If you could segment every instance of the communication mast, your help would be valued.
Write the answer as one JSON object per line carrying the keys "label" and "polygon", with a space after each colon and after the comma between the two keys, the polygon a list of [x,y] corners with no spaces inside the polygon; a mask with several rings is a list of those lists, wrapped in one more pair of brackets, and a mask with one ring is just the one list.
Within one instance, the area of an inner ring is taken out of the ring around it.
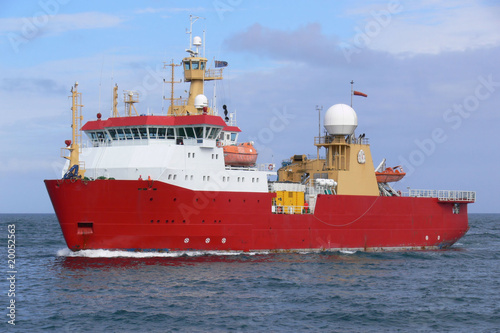
{"label": "communication mast", "polygon": [[[171,81],[166,81],[164,78],[164,83],[168,83],[171,84],[171,88],[170,105],[170,109],[173,110],[174,102],[174,101],[183,99],[181,98],[174,98],[174,84],[176,83],[180,83],[183,81],[181,80],[177,81],[173,80],[175,79],[175,67],[182,66],[179,64],[175,64],[173,58],[171,64],[164,63],[164,68],[165,68],[170,65],[171,69]],[[165,101],[166,100],[168,99],[164,97]]]}
{"label": "communication mast", "polygon": [[120,116],[117,109],[118,101],[118,87],[116,83],[115,86],[113,88],[113,117],[118,117]]}
{"label": "communication mast", "polygon": [[139,93],[136,91],[125,91],[124,93],[125,113],[125,114],[129,116],[129,117],[132,116],[132,108],[134,111],[136,116],[137,115],[138,117],[138,114],[134,104],[139,102]]}

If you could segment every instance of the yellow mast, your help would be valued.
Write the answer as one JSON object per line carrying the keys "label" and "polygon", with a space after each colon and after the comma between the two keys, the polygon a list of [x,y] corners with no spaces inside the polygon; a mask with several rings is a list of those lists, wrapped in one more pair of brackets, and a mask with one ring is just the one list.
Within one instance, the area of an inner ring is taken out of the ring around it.
{"label": "yellow mast", "polygon": [[[171,81],[168,81],[164,80],[164,83],[169,83],[171,84],[171,88],[170,105],[169,109],[174,110],[174,101],[181,100],[181,98],[174,98],[174,84],[177,83],[181,83],[182,81],[183,80],[175,81],[175,67],[182,66],[179,64],[175,64],[173,58],[171,64],[164,63],[164,68],[165,68],[170,65],[171,69]],[[166,99],[165,96],[164,99]]]}
{"label": "yellow mast", "polygon": [[79,158],[81,143],[81,130],[83,118],[81,108],[83,107],[82,100],[82,94],[78,92],[78,83],[77,81],[71,90],[72,104],[71,111],[72,109],[72,140],[68,147],[64,148],[70,152],[70,156],[62,156],[70,161],[68,171],[75,166],[79,167],[78,168],[78,177],[83,177],[85,172],[85,168],[80,168],[80,163]]}
{"label": "yellow mast", "polygon": [[113,89],[113,117],[119,117],[118,108],[117,110],[118,100],[118,87],[116,83]]}
{"label": "yellow mast", "polygon": [[132,116],[132,109],[134,110],[135,114],[135,115],[139,116],[138,115],[137,111],[134,105],[135,103],[139,102],[139,93],[135,91],[125,91],[124,93],[125,113],[127,115],[130,117]]}

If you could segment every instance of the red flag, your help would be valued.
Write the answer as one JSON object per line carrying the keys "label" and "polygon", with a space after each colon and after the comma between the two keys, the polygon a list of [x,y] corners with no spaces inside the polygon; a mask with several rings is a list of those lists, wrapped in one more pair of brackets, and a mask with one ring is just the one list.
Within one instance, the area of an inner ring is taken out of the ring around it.
{"label": "red flag", "polygon": [[367,94],[357,91],[354,91],[353,94],[359,96],[367,97]]}

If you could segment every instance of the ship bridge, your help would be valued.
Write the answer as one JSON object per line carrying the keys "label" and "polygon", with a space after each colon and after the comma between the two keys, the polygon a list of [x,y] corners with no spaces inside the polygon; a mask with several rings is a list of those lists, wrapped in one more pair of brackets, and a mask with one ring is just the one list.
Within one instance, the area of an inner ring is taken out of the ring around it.
{"label": "ship bridge", "polygon": [[90,141],[94,147],[105,146],[113,146],[139,144],[144,144],[156,142],[166,142],[180,144],[195,144],[206,145],[214,147],[223,129],[226,125],[222,119],[218,116],[204,115],[195,115],[191,116],[181,116],[177,117],[165,116],[146,116],[115,118],[110,118],[106,120],[102,120],[90,121],[81,128],[88,136]]}

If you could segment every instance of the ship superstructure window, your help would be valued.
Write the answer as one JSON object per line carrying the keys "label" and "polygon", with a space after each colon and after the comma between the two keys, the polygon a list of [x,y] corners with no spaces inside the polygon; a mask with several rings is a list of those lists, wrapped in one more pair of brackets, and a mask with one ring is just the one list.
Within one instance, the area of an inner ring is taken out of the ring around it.
{"label": "ship superstructure window", "polygon": [[131,132],[132,130],[134,140],[140,140],[140,136],[139,131],[137,128],[131,128]]}
{"label": "ship superstructure window", "polygon": [[186,138],[186,136],[185,129],[183,128],[176,128],[176,134],[177,138]]}
{"label": "ship superstructure window", "polygon": [[105,141],[138,140],[162,140],[167,139],[171,140],[180,139],[211,139],[215,140],[221,133],[221,128],[206,126],[160,127],[153,127],[145,126],[143,127],[129,127],[107,128],[106,130],[98,131],[86,131],[89,138],[94,144]]}
{"label": "ship superstructure window", "polygon": [[203,127],[195,127],[194,129],[196,137],[198,138],[202,138],[204,137],[203,134]]}
{"label": "ship superstructure window", "polygon": [[127,140],[131,140],[133,139],[133,135],[130,128],[125,128],[124,131],[125,137]]}
{"label": "ship superstructure window", "polygon": [[167,138],[168,139],[175,139],[175,135],[174,130],[173,128],[167,128],[167,134],[166,132]]}
{"label": "ship superstructure window", "polygon": [[149,135],[150,139],[156,139],[157,137],[157,130],[159,129],[155,128],[149,128]]}
{"label": "ship superstructure window", "polygon": [[220,129],[213,127],[214,128],[208,127],[207,126],[206,133],[207,133],[206,137],[209,139],[216,139],[218,134],[218,130]]}
{"label": "ship superstructure window", "polygon": [[111,138],[109,134],[105,131],[90,131],[92,132],[87,132],[87,134],[91,141],[96,145],[100,143],[104,143],[105,141],[109,141]]}
{"label": "ship superstructure window", "polygon": [[187,127],[184,129],[186,134],[188,138],[195,138],[194,129],[191,127]]}
{"label": "ship superstructure window", "polygon": [[123,140],[125,139],[125,135],[123,131],[124,130],[120,128],[118,129],[117,130],[118,140]]}
{"label": "ship superstructure window", "polygon": [[117,134],[115,129],[109,129],[109,133],[112,139],[112,140],[116,140],[118,139]]}

